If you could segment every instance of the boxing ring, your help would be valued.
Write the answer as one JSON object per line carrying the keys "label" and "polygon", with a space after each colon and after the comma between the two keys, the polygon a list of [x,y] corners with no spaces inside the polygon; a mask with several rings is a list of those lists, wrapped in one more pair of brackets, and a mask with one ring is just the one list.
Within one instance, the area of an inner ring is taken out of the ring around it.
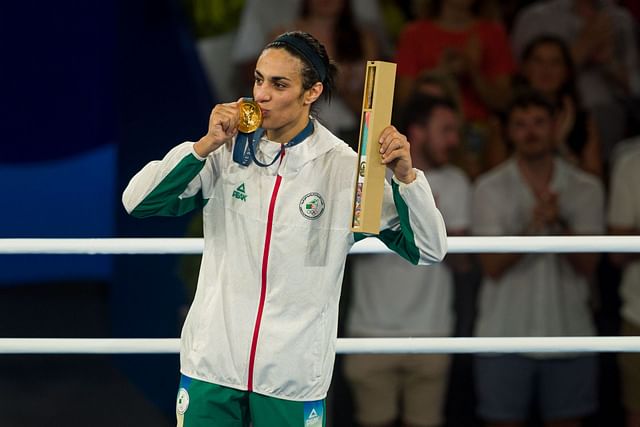
{"label": "boxing ring", "polygon": [[[587,336],[579,337],[439,338],[338,338],[336,351],[341,354],[354,353],[518,353],[537,352],[560,353],[583,352],[640,352],[640,336]],[[101,239],[0,239],[0,256],[12,254],[137,255],[201,254],[204,246],[202,238],[107,238]],[[449,253],[640,253],[640,236],[513,236],[501,237],[448,237]],[[179,353],[179,338],[151,339],[76,339],[39,339],[13,338],[0,340],[0,354],[168,354]],[[366,254],[390,252],[378,239],[368,238],[355,244],[349,254]]]}

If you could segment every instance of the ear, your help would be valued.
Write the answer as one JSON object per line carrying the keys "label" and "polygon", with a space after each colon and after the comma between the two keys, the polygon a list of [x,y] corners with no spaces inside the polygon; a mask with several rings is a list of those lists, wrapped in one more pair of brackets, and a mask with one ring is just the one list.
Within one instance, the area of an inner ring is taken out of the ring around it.
{"label": "ear", "polygon": [[316,82],[311,88],[305,91],[304,96],[304,102],[303,100],[304,105],[309,105],[316,101],[319,98],[323,91],[323,84],[320,82]]}

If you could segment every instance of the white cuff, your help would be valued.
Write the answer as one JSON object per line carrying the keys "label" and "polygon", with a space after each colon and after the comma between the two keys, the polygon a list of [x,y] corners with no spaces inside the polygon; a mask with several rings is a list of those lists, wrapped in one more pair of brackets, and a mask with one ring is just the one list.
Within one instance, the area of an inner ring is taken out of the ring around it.
{"label": "white cuff", "polygon": [[191,151],[191,152],[195,158],[201,161],[205,161],[207,157],[203,157],[198,154],[195,150],[195,142],[192,142]]}
{"label": "white cuff", "polygon": [[421,177],[424,177],[424,173],[421,170],[414,168],[413,169],[416,175],[415,179],[410,183],[406,184],[402,182],[394,175],[392,177],[393,181],[397,184],[398,184],[400,191],[403,191],[404,189],[405,188],[413,186]]}

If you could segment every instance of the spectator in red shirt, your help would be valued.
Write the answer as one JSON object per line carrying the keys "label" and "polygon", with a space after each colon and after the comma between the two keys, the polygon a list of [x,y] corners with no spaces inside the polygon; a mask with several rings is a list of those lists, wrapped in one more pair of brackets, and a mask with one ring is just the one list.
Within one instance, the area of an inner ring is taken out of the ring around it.
{"label": "spectator in red shirt", "polygon": [[510,77],[515,68],[506,32],[503,25],[497,20],[486,16],[483,12],[486,8],[484,0],[435,0],[429,18],[415,21],[407,25],[401,35],[397,48],[398,101],[402,102],[406,100],[414,81],[422,71],[436,69],[455,76],[459,83],[462,91],[462,110],[466,120],[483,121],[489,117],[491,110],[498,110],[503,108],[509,98]]}

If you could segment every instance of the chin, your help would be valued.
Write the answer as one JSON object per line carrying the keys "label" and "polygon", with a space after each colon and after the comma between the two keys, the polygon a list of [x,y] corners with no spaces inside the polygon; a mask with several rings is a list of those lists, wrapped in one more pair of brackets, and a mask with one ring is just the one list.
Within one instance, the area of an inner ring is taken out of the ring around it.
{"label": "chin", "polygon": [[263,118],[263,120],[261,126],[264,129],[273,129],[274,127],[272,121],[268,118]]}

